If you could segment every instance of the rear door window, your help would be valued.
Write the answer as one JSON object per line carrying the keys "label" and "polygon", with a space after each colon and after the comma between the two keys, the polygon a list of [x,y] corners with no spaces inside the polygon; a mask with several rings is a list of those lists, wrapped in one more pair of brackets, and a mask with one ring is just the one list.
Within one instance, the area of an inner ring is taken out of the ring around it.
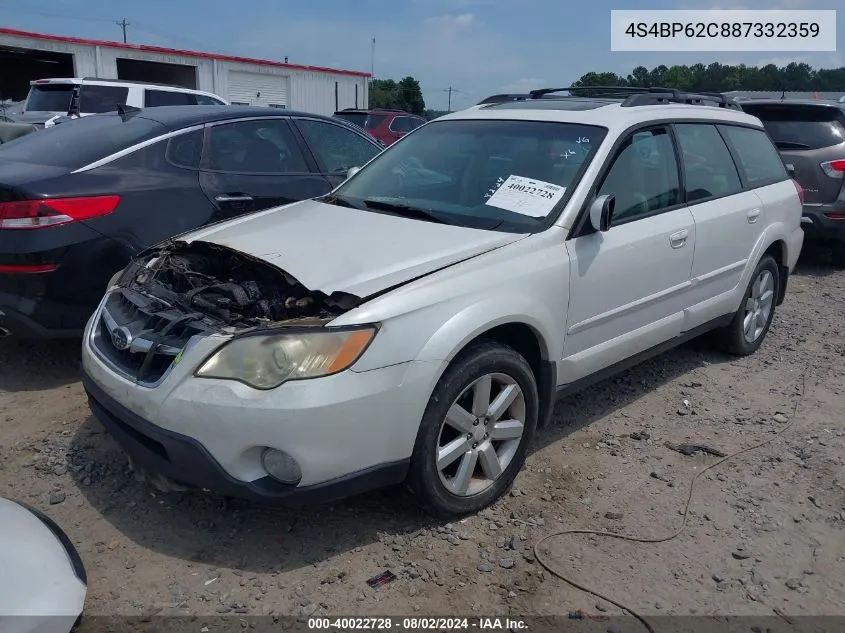
{"label": "rear door window", "polygon": [[708,124],[679,124],[675,127],[681,151],[684,169],[687,203],[734,194],[741,191],[742,187],[739,175],[728,148],[715,126]]}
{"label": "rear door window", "polygon": [[197,100],[193,94],[176,91],[167,91],[161,90],[145,89],[145,107],[169,106],[174,105],[197,105]]}
{"label": "rear door window", "polygon": [[780,181],[787,179],[788,175],[782,159],[766,133],[762,130],[729,125],[722,125],[721,129],[732,146],[739,160],[739,166],[743,171],[749,185],[753,187]]}
{"label": "rear door window", "polygon": [[308,165],[290,128],[287,119],[279,117],[274,119],[246,121],[216,125],[208,128],[208,140],[205,146],[202,168],[209,170],[245,174],[268,174],[301,173],[309,172]]}
{"label": "rear door window", "polygon": [[797,104],[752,104],[743,106],[744,111],[759,118],[778,148],[782,150],[811,150],[833,146],[845,142],[845,128],[842,123],[845,115],[838,107]]}
{"label": "rear door window", "polygon": [[38,84],[31,87],[26,103],[26,111],[31,112],[59,112],[66,113],[69,111],[75,86],[72,84]]}
{"label": "rear door window", "polygon": [[13,161],[77,169],[141,142],[165,133],[168,129],[158,122],[137,116],[124,121],[117,115],[85,117],[63,123],[47,130],[30,134],[0,145],[0,161]]}
{"label": "rear door window", "polygon": [[80,94],[80,112],[84,114],[91,114],[111,112],[116,111],[118,105],[126,105],[129,87],[83,84]]}

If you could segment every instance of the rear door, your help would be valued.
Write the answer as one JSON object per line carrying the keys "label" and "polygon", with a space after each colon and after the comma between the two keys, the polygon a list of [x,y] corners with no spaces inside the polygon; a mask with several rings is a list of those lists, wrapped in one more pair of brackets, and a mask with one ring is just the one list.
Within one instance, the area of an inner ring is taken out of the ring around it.
{"label": "rear door", "polygon": [[353,167],[361,167],[382,151],[382,147],[367,134],[327,121],[297,116],[294,121],[305,142],[315,157],[320,171],[330,184],[332,189],[346,180],[349,169]]}
{"label": "rear door", "polygon": [[777,103],[743,105],[744,110],[760,119],[780,152],[784,162],[794,168],[794,177],[805,190],[805,203],[810,205],[830,203],[836,200],[843,185],[843,178],[827,174],[822,164],[830,161],[845,159],[845,113],[839,106],[832,104],[802,104]]}
{"label": "rear door", "polygon": [[[752,189],[743,190],[741,174],[734,161],[728,145],[715,124],[703,123],[681,123],[674,126],[680,152],[684,178],[685,201],[693,215],[696,228],[696,246],[691,278],[693,285],[691,292],[693,306],[729,292],[739,284],[753,247],[767,223],[762,201]],[[720,306],[712,305],[712,312],[693,311],[691,327],[696,327],[724,312]]]}
{"label": "rear door", "polygon": [[305,152],[291,128],[288,117],[267,118],[220,122],[207,127],[200,173],[200,182],[203,190],[217,210],[217,221],[260,210],[322,195],[331,189],[329,182],[318,173],[312,157]]}

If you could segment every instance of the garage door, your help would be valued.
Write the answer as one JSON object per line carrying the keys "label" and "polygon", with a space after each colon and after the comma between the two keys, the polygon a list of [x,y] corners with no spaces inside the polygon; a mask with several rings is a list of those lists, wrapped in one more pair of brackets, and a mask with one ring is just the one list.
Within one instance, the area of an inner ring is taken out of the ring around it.
{"label": "garage door", "polygon": [[228,100],[233,104],[239,104],[270,107],[288,107],[287,77],[283,76],[237,71],[229,71],[228,82]]}

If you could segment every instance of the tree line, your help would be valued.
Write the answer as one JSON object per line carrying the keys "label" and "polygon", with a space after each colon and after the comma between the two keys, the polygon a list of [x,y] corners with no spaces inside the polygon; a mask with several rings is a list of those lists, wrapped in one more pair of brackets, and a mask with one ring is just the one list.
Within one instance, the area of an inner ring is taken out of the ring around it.
{"label": "tree line", "polygon": [[826,69],[815,69],[808,64],[794,62],[782,67],[771,64],[762,66],[730,65],[720,63],[685,65],[660,65],[651,69],[639,65],[626,77],[612,72],[589,72],[580,77],[573,85],[578,86],[620,86],[643,87],[666,87],[689,91],[710,91],[725,92],[737,90],[754,91],[845,92],[845,67]]}

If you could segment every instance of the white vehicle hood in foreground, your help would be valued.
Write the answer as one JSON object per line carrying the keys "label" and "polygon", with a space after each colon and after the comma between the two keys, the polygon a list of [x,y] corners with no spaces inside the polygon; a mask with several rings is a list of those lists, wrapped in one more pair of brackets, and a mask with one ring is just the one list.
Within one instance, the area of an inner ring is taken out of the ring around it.
{"label": "white vehicle hood in foreground", "polygon": [[251,215],[196,231],[181,237],[184,242],[205,242],[221,245],[264,260],[292,275],[310,290],[330,294],[339,291],[363,298],[521,239],[524,235],[453,226],[336,206],[309,200]]}
{"label": "white vehicle hood in foreground", "polygon": [[68,633],[82,611],[87,590],[86,585],[76,574],[68,553],[60,540],[46,524],[30,510],[12,501],[0,498],[0,630],[4,633]]}

